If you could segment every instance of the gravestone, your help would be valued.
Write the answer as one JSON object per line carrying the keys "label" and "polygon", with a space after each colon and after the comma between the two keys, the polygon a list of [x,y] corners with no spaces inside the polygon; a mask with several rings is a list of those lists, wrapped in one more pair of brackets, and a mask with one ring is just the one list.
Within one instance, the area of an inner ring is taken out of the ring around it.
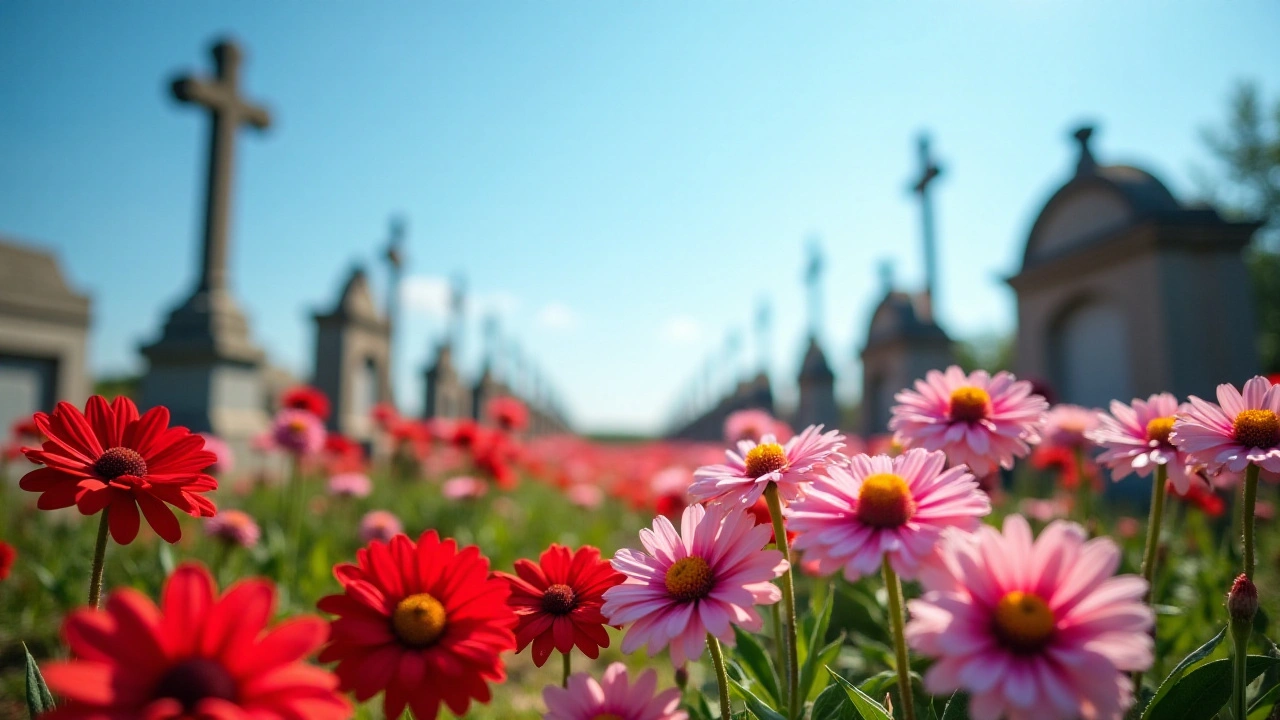
{"label": "gravestone", "polygon": [[816,241],[810,245],[810,258],[806,273],[806,280],[809,302],[809,318],[810,324],[806,348],[797,380],[799,388],[799,400],[792,422],[796,430],[800,431],[810,425],[823,425],[829,430],[840,426],[840,412],[836,402],[834,389],[835,377],[819,341],[822,311],[821,276],[823,269],[823,259]]}
{"label": "gravestone", "polygon": [[1259,225],[1225,220],[1211,207],[1184,205],[1152,174],[1130,165],[1098,165],[1089,145],[1094,130],[1086,126],[1074,134],[1080,150],[1074,174],[1047,200],[1030,229],[1020,272],[1007,280],[1018,297],[1017,371],[1023,376],[1048,382],[1063,402],[1102,407],[1112,398],[1124,400],[1166,390],[1185,398],[1189,393],[1211,398],[1217,383],[1241,383],[1257,371],[1258,361],[1248,275],[1241,255]]}
{"label": "gravestone", "polygon": [[240,449],[267,426],[261,370],[265,354],[252,342],[247,322],[231,294],[227,265],[230,248],[232,184],[236,133],[243,124],[263,131],[271,124],[267,110],[247,102],[239,93],[241,51],[232,41],[219,41],[212,49],[217,74],[212,78],[181,77],[171,84],[175,99],[207,110],[211,120],[200,274],[191,295],[170,313],[159,340],[141,348],[150,365],[142,383],[141,406],[165,405],[170,409],[173,423],[219,435]]}
{"label": "gravestone", "polygon": [[36,411],[50,412],[57,401],[65,400],[82,406],[92,390],[86,371],[86,344],[91,308],[90,299],[67,286],[56,259],[52,254],[0,237],[0,432],[6,433],[16,420],[28,418]]}
{"label": "gravestone", "polygon": [[329,312],[315,313],[316,332],[314,385],[328,396],[331,402],[331,413],[328,423],[329,428],[360,442],[371,442],[376,435],[371,411],[378,402],[391,402],[390,359],[391,351],[389,322],[379,311],[373,299],[364,269],[358,267],[353,269],[337,301]]}
{"label": "gravestone", "polygon": [[937,297],[938,270],[931,188],[943,172],[931,155],[928,136],[921,136],[918,142],[920,176],[910,187],[920,201],[922,246],[926,273],[925,288],[922,292],[910,293],[897,290],[894,286],[891,266],[886,265],[882,272],[883,296],[872,315],[865,344],[860,354],[863,367],[862,392],[861,432],[867,435],[886,433],[895,393],[910,386],[930,370],[945,368],[954,362],[951,340],[935,319],[934,304]]}

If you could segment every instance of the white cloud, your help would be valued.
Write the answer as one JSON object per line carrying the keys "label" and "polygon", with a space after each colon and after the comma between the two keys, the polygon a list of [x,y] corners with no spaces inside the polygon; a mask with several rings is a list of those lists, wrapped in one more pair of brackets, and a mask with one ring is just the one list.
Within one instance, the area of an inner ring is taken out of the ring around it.
{"label": "white cloud", "polygon": [[562,303],[553,302],[541,308],[536,317],[536,321],[539,326],[551,330],[566,331],[575,327],[578,322],[578,316],[572,309]]}
{"label": "white cloud", "polygon": [[435,318],[444,318],[449,315],[451,290],[448,280],[442,277],[418,275],[404,278],[401,287],[401,301],[408,313]]}
{"label": "white cloud", "polygon": [[[442,276],[415,275],[404,278],[401,288],[401,301],[408,313],[436,319],[447,319],[450,314],[452,289],[450,280]],[[514,313],[520,304],[519,298],[509,292],[499,291],[477,295],[469,294],[464,299],[468,316],[482,318],[489,315],[507,317]]]}
{"label": "white cloud", "polygon": [[660,328],[660,336],[664,341],[674,344],[685,345],[697,340],[702,333],[701,324],[695,319],[685,314],[667,319]]}

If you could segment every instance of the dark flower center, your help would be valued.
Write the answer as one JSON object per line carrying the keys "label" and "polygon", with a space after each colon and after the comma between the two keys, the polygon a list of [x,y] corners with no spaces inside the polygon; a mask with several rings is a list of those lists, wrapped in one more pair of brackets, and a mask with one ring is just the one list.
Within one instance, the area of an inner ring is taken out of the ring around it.
{"label": "dark flower center", "polygon": [[143,457],[133,449],[122,447],[114,447],[105,451],[95,462],[93,467],[95,472],[103,479],[112,480],[125,475],[137,477],[144,477],[147,473],[147,465]]}
{"label": "dark flower center", "polygon": [[155,698],[171,698],[182,704],[185,713],[192,713],[200,701],[209,698],[214,698],[235,702],[237,698],[237,685],[230,673],[219,663],[208,658],[194,657],[178,663],[170,668],[160,679],[154,692]]}
{"label": "dark flower center", "polygon": [[975,422],[981,420],[987,416],[990,404],[990,396],[985,390],[972,386],[965,386],[955,389],[950,397],[949,410],[950,419],[959,422]]}
{"label": "dark flower center", "polygon": [[747,477],[758,478],[764,475],[784,469],[787,465],[787,457],[784,449],[779,443],[765,443],[752,448],[745,457],[745,470]]}
{"label": "dark flower center", "polygon": [[1233,423],[1233,435],[1235,440],[1246,447],[1259,448],[1270,448],[1280,444],[1280,421],[1275,412],[1265,409],[1249,409],[1239,413]]}
{"label": "dark flower center", "polygon": [[670,566],[665,576],[665,586],[669,593],[680,600],[687,601],[699,600],[709,595],[714,585],[713,572],[708,563],[700,557],[690,556],[677,561]]}
{"label": "dark flower center", "polygon": [[577,600],[575,591],[568,585],[557,583],[549,586],[544,592],[541,604],[542,609],[546,612],[557,615],[563,615],[572,611],[576,606]]}

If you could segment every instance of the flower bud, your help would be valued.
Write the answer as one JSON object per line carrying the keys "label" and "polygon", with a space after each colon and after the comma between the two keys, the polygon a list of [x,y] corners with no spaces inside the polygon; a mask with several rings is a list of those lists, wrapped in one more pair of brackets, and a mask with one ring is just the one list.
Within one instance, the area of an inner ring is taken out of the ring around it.
{"label": "flower bud", "polygon": [[1241,574],[1235,579],[1227,596],[1226,605],[1230,617],[1233,621],[1252,622],[1259,606],[1257,586],[1245,575]]}
{"label": "flower bud", "polygon": [[678,688],[683,691],[686,687],[689,679],[689,673],[685,665],[681,665],[675,669],[675,682]]}

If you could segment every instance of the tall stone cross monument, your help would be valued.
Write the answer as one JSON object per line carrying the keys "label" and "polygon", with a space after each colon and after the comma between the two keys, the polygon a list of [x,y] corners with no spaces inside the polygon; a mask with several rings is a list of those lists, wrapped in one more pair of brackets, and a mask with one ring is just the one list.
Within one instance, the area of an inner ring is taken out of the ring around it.
{"label": "tall stone cross monument", "polygon": [[934,161],[930,153],[930,143],[928,135],[921,135],[918,142],[919,157],[921,166],[919,178],[912,187],[912,191],[919,196],[921,207],[923,246],[926,277],[926,285],[924,293],[925,311],[930,318],[933,314],[933,303],[936,296],[938,277],[935,236],[931,198],[929,192],[930,186],[941,174],[942,170]]}
{"label": "tall stone cross monument", "polygon": [[172,82],[172,95],[180,102],[193,104],[209,112],[210,135],[201,254],[201,271],[191,295],[170,313],[160,340],[141,349],[151,365],[143,381],[141,401],[146,406],[164,405],[170,408],[174,422],[199,431],[211,431],[234,443],[260,432],[266,425],[261,370],[265,355],[251,340],[248,323],[231,295],[227,268],[230,240],[232,182],[236,133],[243,124],[263,131],[271,124],[268,111],[243,99],[239,87],[242,52],[234,42],[222,40],[211,49],[217,73],[213,78],[181,77]]}

